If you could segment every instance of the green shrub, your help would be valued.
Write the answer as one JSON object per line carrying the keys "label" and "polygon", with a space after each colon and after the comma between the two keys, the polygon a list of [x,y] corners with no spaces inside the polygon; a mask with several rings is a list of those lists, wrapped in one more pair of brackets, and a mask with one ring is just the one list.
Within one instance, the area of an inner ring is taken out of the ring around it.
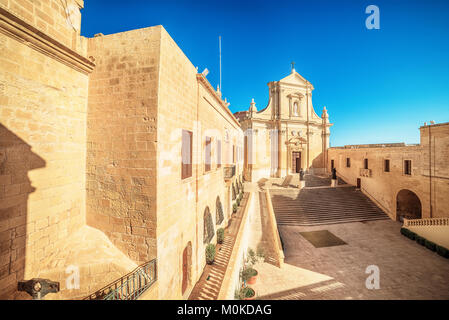
{"label": "green shrub", "polygon": [[251,248],[248,249],[248,254],[247,261],[252,265],[256,264],[257,260],[257,257],[253,249]]}
{"label": "green shrub", "polygon": [[224,240],[224,230],[223,228],[219,228],[217,231],[217,243],[222,244]]}
{"label": "green shrub", "polygon": [[237,211],[237,205],[235,202],[233,205],[233,213],[236,213]]}
{"label": "green shrub", "polygon": [[240,206],[240,202],[241,202],[240,198],[237,198],[236,201],[237,206]]}
{"label": "green shrub", "polygon": [[400,233],[401,231],[401,234],[407,237],[412,240],[416,240],[416,234],[408,229],[404,228],[401,228]]}
{"label": "green shrub", "polygon": [[213,264],[215,257],[216,252],[214,244],[208,244],[206,247],[206,263],[209,264]]}
{"label": "green shrub", "polygon": [[425,240],[425,247],[433,251],[436,251],[436,244],[431,241],[430,241],[426,239]]}
{"label": "green shrub", "polygon": [[241,276],[243,281],[248,281],[251,277],[255,276],[259,275],[258,274],[257,270],[256,270],[251,267],[246,267],[242,272]]}
{"label": "green shrub", "polygon": [[242,299],[254,297],[255,293],[254,289],[253,289],[249,287],[245,287],[240,290],[240,299]]}
{"label": "green shrub", "polygon": [[417,234],[415,238],[417,242],[417,243],[423,246],[425,245],[425,239],[422,237],[418,235]]}
{"label": "green shrub", "polygon": [[438,245],[436,245],[436,252],[441,256],[445,258],[449,258],[449,249],[446,248],[442,246]]}

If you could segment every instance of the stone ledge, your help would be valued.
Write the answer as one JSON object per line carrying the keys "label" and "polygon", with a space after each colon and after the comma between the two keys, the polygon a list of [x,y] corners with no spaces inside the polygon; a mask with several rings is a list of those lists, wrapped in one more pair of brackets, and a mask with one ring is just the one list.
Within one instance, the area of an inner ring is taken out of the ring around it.
{"label": "stone ledge", "polygon": [[95,64],[88,59],[50,37],[22,20],[1,7],[0,8],[0,32],[40,52],[45,55],[50,57],[74,69],[85,74],[88,74],[93,71]]}

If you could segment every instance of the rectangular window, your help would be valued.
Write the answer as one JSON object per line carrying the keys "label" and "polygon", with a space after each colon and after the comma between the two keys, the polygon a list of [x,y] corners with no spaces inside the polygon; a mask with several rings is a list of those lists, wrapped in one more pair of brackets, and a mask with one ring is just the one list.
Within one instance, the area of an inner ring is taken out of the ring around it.
{"label": "rectangular window", "polygon": [[346,158],[346,167],[349,168],[350,168],[350,158]]}
{"label": "rectangular window", "polygon": [[182,161],[182,174],[181,172],[182,179],[184,179],[192,176],[192,143],[193,139],[192,138],[193,134],[191,131],[183,130],[182,131],[182,147],[181,151]]}
{"label": "rectangular window", "polygon": [[368,159],[365,158],[364,161],[364,169],[368,169]]}
{"label": "rectangular window", "polygon": [[384,162],[384,172],[390,172],[390,161],[389,159],[385,159]]}
{"label": "rectangular window", "polygon": [[404,174],[409,175],[411,175],[411,160],[404,160]]}
{"label": "rectangular window", "polygon": [[205,170],[206,172],[211,170],[211,137],[207,137],[206,135],[205,140]]}
{"label": "rectangular window", "polygon": [[222,161],[221,148],[221,140],[217,140],[217,168],[220,168],[221,166]]}

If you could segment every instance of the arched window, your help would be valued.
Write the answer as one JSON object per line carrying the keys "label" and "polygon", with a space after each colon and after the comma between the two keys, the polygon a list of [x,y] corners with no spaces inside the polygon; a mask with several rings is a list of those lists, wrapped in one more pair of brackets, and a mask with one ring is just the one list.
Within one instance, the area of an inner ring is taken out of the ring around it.
{"label": "arched window", "polygon": [[214,235],[214,227],[212,217],[210,212],[209,207],[206,207],[204,214],[203,223],[204,227],[203,242],[205,243],[209,243],[212,239]]}
{"label": "arched window", "polygon": [[216,224],[219,225],[221,224],[224,219],[223,210],[222,204],[219,197],[217,197],[216,202]]}

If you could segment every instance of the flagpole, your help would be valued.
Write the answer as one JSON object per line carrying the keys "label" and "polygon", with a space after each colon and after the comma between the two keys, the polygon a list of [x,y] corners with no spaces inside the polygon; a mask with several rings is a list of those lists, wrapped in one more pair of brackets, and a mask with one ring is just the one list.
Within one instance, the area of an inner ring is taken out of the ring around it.
{"label": "flagpole", "polygon": [[221,54],[221,36],[219,36],[219,61],[220,77],[220,92],[222,92],[222,71]]}

